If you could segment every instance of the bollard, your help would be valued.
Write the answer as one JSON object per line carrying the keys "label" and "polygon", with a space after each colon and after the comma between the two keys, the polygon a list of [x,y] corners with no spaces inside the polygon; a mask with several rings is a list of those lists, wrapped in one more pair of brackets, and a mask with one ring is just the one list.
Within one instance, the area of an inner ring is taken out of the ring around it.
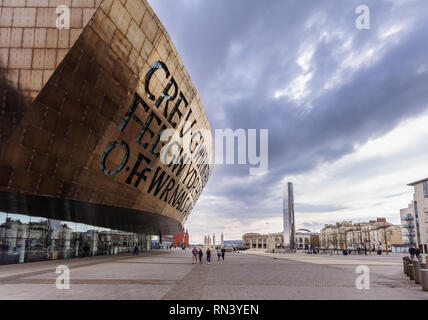
{"label": "bollard", "polygon": [[422,290],[424,291],[428,291],[428,269],[421,269],[421,278]]}
{"label": "bollard", "polygon": [[409,263],[408,266],[408,275],[410,279],[410,280],[414,280],[414,268],[413,263]]}
{"label": "bollard", "polygon": [[403,257],[404,265],[404,274],[408,275],[407,274],[407,266],[409,263],[409,257]]}
{"label": "bollard", "polygon": [[407,260],[406,258],[408,257],[403,257],[403,268],[404,274],[407,274]]}
{"label": "bollard", "polygon": [[419,260],[415,260],[413,261],[414,273],[414,279],[416,284],[421,284],[421,273],[420,264]]}
{"label": "bollard", "polygon": [[410,267],[409,267],[411,264],[411,260],[407,260],[406,263],[406,271],[407,271],[406,273],[409,278],[410,275]]}
{"label": "bollard", "polygon": [[428,269],[428,264],[424,263],[420,263],[419,266],[419,270],[421,275],[420,277],[420,281],[421,283],[419,284],[422,284],[422,270],[427,269]]}

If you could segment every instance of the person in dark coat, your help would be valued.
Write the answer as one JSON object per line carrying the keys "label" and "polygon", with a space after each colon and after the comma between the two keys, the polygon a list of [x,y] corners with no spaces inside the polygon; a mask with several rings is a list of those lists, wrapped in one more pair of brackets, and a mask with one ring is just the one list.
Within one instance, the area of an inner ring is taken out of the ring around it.
{"label": "person in dark coat", "polygon": [[208,264],[210,264],[211,252],[209,248],[208,247],[206,251],[207,259]]}
{"label": "person in dark coat", "polygon": [[84,252],[84,257],[85,257],[89,256],[90,252],[90,247],[88,243],[86,241],[83,248]]}
{"label": "person in dark coat", "polygon": [[202,259],[203,255],[202,249],[199,249],[199,262],[202,263]]}
{"label": "person in dark coat", "polygon": [[414,259],[415,253],[415,249],[413,246],[409,248],[409,254],[411,255],[411,259]]}
{"label": "person in dark coat", "polygon": [[415,249],[415,255],[418,260],[420,255],[420,250],[417,246]]}
{"label": "person in dark coat", "polygon": [[225,248],[222,248],[221,251],[222,259],[224,262],[225,252]]}

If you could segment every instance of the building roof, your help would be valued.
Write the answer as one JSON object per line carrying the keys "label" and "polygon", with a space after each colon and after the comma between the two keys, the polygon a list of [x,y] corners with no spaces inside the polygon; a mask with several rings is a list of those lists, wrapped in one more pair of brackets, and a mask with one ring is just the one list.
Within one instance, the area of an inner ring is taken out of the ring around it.
{"label": "building roof", "polygon": [[302,229],[297,229],[296,232],[301,232],[302,233],[306,232],[307,233],[311,233],[311,231],[310,230],[301,228]]}
{"label": "building roof", "polygon": [[427,178],[416,181],[408,184],[408,186],[413,186],[420,183],[427,181],[428,181],[428,176]]}

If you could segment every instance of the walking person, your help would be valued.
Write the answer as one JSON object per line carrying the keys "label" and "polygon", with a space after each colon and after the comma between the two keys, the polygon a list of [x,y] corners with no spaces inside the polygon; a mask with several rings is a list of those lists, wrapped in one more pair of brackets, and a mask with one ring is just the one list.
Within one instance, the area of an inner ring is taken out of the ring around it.
{"label": "walking person", "polygon": [[415,247],[414,253],[416,257],[416,259],[420,260],[419,259],[420,253],[420,249],[417,247]]}
{"label": "walking person", "polygon": [[225,253],[225,249],[224,246],[221,250],[222,261],[223,260],[224,262]]}
{"label": "walking person", "polygon": [[192,264],[197,264],[198,256],[199,252],[197,248],[195,246],[192,251],[193,261],[192,259]]}
{"label": "walking person", "polygon": [[139,255],[139,248],[138,243],[136,243],[134,249],[134,255]]}
{"label": "walking person", "polygon": [[211,252],[209,248],[208,247],[206,253],[207,257],[207,261],[209,265],[210,264]]}
{"label": "walking person", "polygon": [[83,248],[84,252],[84,257],[90,256],[89,255],[90,251],[90,247],[88,243],[86,241]]}
{"label": "walking person", "polygon": [[199,249],[199,253],[198,251],[199,257],[199,262],[202,263],[202,259],[203,255],[202,249]]}
{"label": "walking person", "polygon": [[409,248],[409,252],[411,256],[412,261],[413,260],[415,256],[415,249],[413,246]]}
{"label": "walking person", "polygon": [[217,251],[216,249],[217,253],[218,261],[220,260],[221,255],[221,251],[219,247],[217,247]]}

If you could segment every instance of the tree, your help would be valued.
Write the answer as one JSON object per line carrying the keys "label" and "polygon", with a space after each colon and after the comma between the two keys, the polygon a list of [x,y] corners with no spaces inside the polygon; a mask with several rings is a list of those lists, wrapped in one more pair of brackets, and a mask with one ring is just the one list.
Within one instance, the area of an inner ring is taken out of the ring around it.
{"label": "tree", "polygon": [[357,237],[358,235],[358,240],[359,248],[362,249],[363,249],[364,243],[362,228],[361,224],[359,224],[358,227],[358,232]]}
{"label": "tree", "polygon": [[310,235],[310,244],[312,248],[319,248],[320,246],[320,237],[317,235]]}
{"label": "tree", "polygon": [[346,227],[343,227],[339,234],[339,240],[341,248],[345,250],[347,249],[347,239],[348,229],[347,231]]}
{"label": "tree", "polygon": [[369,226],[367,229],[366,227],[365,234],[365,238],[366,248],[368,245],[370,256],[372,252],[371,247],[371,236],[370,232],[371,230]]}
{"label": "tree", "polygon": [[385,247],[386,249],[386,253],[388,256],[388,246],[390,242],[391,238],[391,235],[392,231],[388,230],[387,230],[390,225],[389,225],[385,222],[384,221],[380,227],[379,227],[381,231],[381,244],[382,248],[384,244]]}
{"label": "tree", "polygon": [[326,234],[322,232],[321,231],[320,237],[321,247],[325,248],[327,247]]}
{"label": "tree", "polygon": [[334,244],[332,232],[329,232],[326,236],[327,247],[328,249],[333,248]]}
{"label": "tree", "polygon": [[355,247],[362,249],[364,244],[364,241],[362,231],[362,227],[361,223],[357,223],[353,229],[353,233],[352,246]]}
{"label": "tree", "polygon": [[331,242],[333,246],[333,247],[336,251],[336,255],[338,253],[338,249],[339,239],[338,231],[336,230],[334,230],[331,234],[330,236]]}

